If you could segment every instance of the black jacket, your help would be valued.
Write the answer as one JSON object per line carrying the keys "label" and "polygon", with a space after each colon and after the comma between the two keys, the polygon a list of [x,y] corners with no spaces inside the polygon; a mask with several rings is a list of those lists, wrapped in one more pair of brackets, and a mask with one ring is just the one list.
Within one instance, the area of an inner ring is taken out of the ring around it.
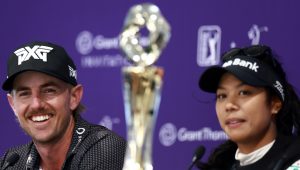
{"label": "black jacket", "polygon": [[[76,122],[73,134],[71,145],[68,152],[62,170],[87,170],[91,169],[96,170],[122,170],[123,164],[126,148],[126,142],[125,140],[106,128],[102,126],[97,125],[93,125],[87,122],[79,116],[76,118]],[[22,169],[31,170],[38,170],[39,168],[40,157],[33,142],[17,147],[8,150],[5,154],[1,160],[0,164],[1,170],[5,168],[8,170],[18,170]],[[19,159],[12,165],[7,166],[7,165],[12,154],[15,153],[19,155]]]}
{"label": "black jacket", "polygon": [[232,169],[237,170],[254,170],[252,169],[259,170],[284,170],[288,168],[290,166],[296,161],[300,159],[300,139],[293,139],[292,137],[282,136],[278,136],[274,144],[268,152],[261,159],[254,163],[246,166],[238,166],[240,162],[237,162],[235,168]]}
{"label": "black jacket", "polygon": [[286,136],[279,134],[276,139],[275,142],[268,152],[259,160],[255,163],[244,166],[240,166],[239,161],[236,161],[234,156],[236,151],[237,147],[232,141],[228,141],[218,147],[210,158],[208,163],[197,162],[197,167],[202,170],[285,170],[295,162],[300,159],[300,137],[296,137]]}

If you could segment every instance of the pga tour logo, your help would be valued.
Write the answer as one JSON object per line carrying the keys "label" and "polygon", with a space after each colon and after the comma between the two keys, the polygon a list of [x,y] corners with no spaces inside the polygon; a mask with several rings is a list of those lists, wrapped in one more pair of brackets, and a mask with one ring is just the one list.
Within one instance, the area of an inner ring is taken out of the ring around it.
{"label": "pga tour logo", "polygon": [[221,28],[217,25],[204,25],[199,28],[198,33],[197,53],[197,64],[200,66],[208,66],[215,65],[219,64],[220,58],[221,37]]}
{"label": "pga tour logo", "polygon": [[53,49],[52,47],[44,46],[35,45],[33,48],[30,48],[29,46],[22,48],[19,49],[14,52],[18,57],[18,65],[19,65],[23,64],[21,63],[28,60],[32,57],[34,59],[40,59],[45,62],[47,62],[47,54]]}

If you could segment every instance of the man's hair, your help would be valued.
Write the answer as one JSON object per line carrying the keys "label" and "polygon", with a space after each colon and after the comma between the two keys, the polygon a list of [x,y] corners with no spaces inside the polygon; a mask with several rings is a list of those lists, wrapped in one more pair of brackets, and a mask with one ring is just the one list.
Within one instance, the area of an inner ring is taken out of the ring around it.
{"label": "man's hair", "polygon": [[79,104],[75,110],[73,112],[73,116],[76,117],[80,115],[80,114],[86,110],[85,106],[81,103],[79,103]]}

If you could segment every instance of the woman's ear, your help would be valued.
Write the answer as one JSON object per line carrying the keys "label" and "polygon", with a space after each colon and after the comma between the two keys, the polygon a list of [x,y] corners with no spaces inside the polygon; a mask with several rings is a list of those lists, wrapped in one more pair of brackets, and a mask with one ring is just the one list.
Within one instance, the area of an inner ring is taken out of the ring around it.
{"label": "woman's ear", "polygon": [[275,96],[273,98],[272,96],[271,109],[271,113],[273,114],[277,114],[282,107],[282,101],[278,98],[280,97]]}

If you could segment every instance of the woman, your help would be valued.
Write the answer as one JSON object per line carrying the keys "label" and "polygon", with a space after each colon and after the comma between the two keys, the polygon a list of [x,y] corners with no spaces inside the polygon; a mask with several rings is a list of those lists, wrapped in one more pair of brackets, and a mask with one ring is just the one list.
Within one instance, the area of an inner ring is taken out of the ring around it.
{"label": "woman", "polygon": [[217,115],[220,125],[230,139],[215,149],[209,158],[207,163],[198,163],[199,169],[211,170],[215,169],[230,170],[241,170],[280,169],[295,168],[297,165],[300,170],[300,133],[299,129],[300,123],[300,104],[299,99],[293,88],[286,79],[285,73],[279,63],[274,57],[272,51],[269,47],[261,45],[257,45],[244,48],[235,48],[224,54],[222,59],[223,63],[222,67],[214,66],[206,70],[202,75],[199,82],[200,89],[204,91],[216,94],[216,109]]}

